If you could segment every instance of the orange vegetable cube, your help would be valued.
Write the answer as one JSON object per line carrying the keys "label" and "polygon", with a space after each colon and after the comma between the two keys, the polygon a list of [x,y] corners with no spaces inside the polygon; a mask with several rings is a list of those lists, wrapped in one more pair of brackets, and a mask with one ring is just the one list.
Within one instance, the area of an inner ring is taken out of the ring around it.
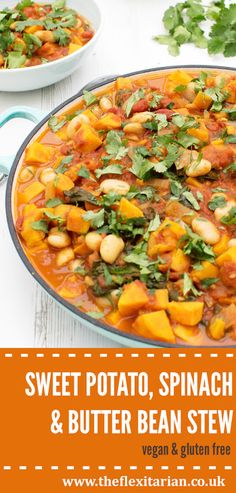
{"label": "orange vegetable cube", "polygon": [[119,311],[118,310],[114,310],[106,316],[106,321],[112,325],[117,325],[122,319],[122,317]]}
{"label": "orange vegetable cube", "polygon": [[195,301],[191,302],[181,302],[171,301],[168,306],[168,310],[173,320],[185,325],[187,320],[190,327],[196,325],[201,321],[203,314],[204,303]]}
{"label": "orange vegetable cube", "polygon": [[187,272],[190,266],[190,261],[189,257],[185,254],[183,252],[181,249],[178,249],[173,252],[173,254],[170,268],[176,272]]}
{"label": "orange vegetable cube", "polygon": [[169,296],[168,289],[156,289],[154,295],[155,300],[154,304],[154,308],[157,310],[163,310],[167,309],[169,302]]}
{"label": "orange vegetable cube", "polygon": [[217,317],[212,320],[211,321],[208,327],[209,332],[212,338],[216,340],[222,339],[224,337],[226,328],[226,324],[224,320],[221,318]]}
{"label": "orange vegetable cube", "polygon": [[153,338],[170,343],[175,343],[175,336],[165,311],[161,309],[160,311],[152,312],[138,316],[134,323],[134,327],[138,332],[141,335],[145,337]]}
{"label": "orange vegetable cube", "polygon": [[132,89],[132,80],[128,78],[121,77],[117,78],[117,79],[115,83],[117,91],[123,89]]}
{"label": "orange vegetable cube", "polygon": [[193,136],[200,140],[201,142],[205,142],[208,143],[209,139],[209,132],[204,123],[202,121],[200,125],[198,128],[191,128],[187,130],[187,132],[188,134]]}
{"label": "orange vegetable cube", "polygon": [[98,120],[97,116],[88,108],[86,110],[81,113],[81,115],[83,115],[87,117],[90,121],[91,125],[95,124]]}
{"label": "orange vegetable cube", "polygon": [[43,26],[37,25],[32,25],[34,26],[30,26],[26,27],[24,31],[28,34],[34,34],[36,32],[44,29]]}
{"label": "orange vegetable cube", "polygon": [[89,125],[85,123],[82,123],[76,133],[73,139],[76,147],[77,148],[83,152],[90,152],[94,151],[99,147],[101,146],[102,142],[102,140],[97,132]]}
{"label": "orange vegetable cube", "polygon": [[221,266],[226,262],[236,262],[236,247],[232,247],[228,249],[223,253],[219,256],[217,257],[216,261],[217,265]]}
{"label": "orange vegetable cube", "polygon": [[203,261],[201,264],[202,268],[198,270],[196,269],[195,269],[191,272],[191,276],[193,279],[200,280],[200,281],[209,278],[217,278],[219,273],[219,270],[217,266],[213,264],[208,261]]}
{"label": "orange vegetable cube", "polygon": [[136,312],[148,303],[149,299],[144,284],[139,281],[134,281],[124,287],[124,289],[119,299],[118,303],[118,307],[119,311],[122,316],[127,316],[135,314]]}
{"label": "orange vegetable cube", "polygon": [[201,91],[199,91],[194,100],[192,104],[193,104],[194,107],[200,110],[204,110],[209,108],[213,101],[212,98],[203,92]]}
{"label": "orange vegetable cube", "polygon": [[221,238],[220,241],[213,246],[213,250],[216,255],[219,255],[225,252],[228,248],[228,243],[230,239],[228,235],[224,234]]}
{"label": "orange vegetable cube", "polygon": [[108,130],[117,129],[121,127],[121,121],[122,123],[121,117],[117,115],[112,113],[107,113],[109,114],[105,114],[102,118],[97,121],[95,125],[96,129],[101,130]]}
{"label": "orange vegetable cube", "polygon": [[90,223],[89,222],[84,220],[82,215],[86,214],[84,210],[78,207],[74,206],[72,206],[67,216],[67,226],[66,226],[68,231],[72,231],[79,234],[86,234],[88,231],[90,227]]}
{"label": "orange vegetable cube", "polygon": [[177,70],[168,75],[168,80],[174,81],[176,85],[187,85],[192,79],[192,78],[186,71],[182,70]]}
{"label": "orange vegetable cube", "polygon": [[120,199],[119,209],[119,213],[122,217],[126,218],[130,219],[128,218],[144,217],[144,215],[141,209],[125,198],[123,196],[121,200]]}
{"label": "orange vegetable cube", "polygon": [[198,327],[196,326],[190,326],[179,324],[178,324],[173,329],[176,336],[186,342],[191,344],[192,345],[200,344],[201,333]]}
{"label": "orange vegetable cube", "polygon": [[36,230],[32,229],[32,223],[43,219],[43,209],[38,208],[33,204],[29,205],[25,205],[23,212],[23,216],[24,218],[22,228],[20,233],[22,237],[25,241],[28,247],[33,247],[37,245],[44,239],[45,235],[44,231]]}
{"label": "orange vegetable cube", "polygon": [[26,187],[23,192],[23,199],[25,203],[29,203],[30,201],[34,199],[39,195],[45,190],[45,186],[41,183],[37,181],[35,181]]}
{"label": "orange vegetable cube", "polygon": [[50,159],[52,156],[53,152],[51,148],[45,145],[41,144],[37,142],[35,142],[29,146],[26,151],[25,162],[28,163],[32,163],[32,162],[40,164],[47,163]]}
{"label": "orange vegetable cube", "polygon": [[74,187],[74,183],[73,182],[69,177],[64,174],[60,173],[58,173],[58,174],[54,181],[54,184],[57,191],[62,193],[63,192],[69,190]]}
{"label": "orange vegetable cube", "polygon": [[82,48],[82,44],[70,43],[69,46],[68,51],[68,55],[69,55],[77,51]]}

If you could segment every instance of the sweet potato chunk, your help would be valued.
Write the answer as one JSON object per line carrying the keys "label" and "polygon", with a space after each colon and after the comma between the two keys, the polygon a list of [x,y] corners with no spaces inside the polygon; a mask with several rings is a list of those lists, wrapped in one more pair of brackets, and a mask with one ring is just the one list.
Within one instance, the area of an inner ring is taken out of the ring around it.
{"label": "sweet potato chunk", "polygon": [[52,155],[52,150],[51,148],[37,142],[35,142],[29,146],[26,151],[26,155],[25,160],[26,163],[36,163],[40,164],[47,163],[50,159]]}
{"label": "sweet potato chunk", "polygon": [[55,187],[58,192],[62,192],[67,191],[74,187],[74,184],[72,180],[67,176],[61,173],[59,173],[56,178],[54,183]]}
{"label": "sweet potato chunk", "polygon": [[161,309],[160,311],[152,312],[138,316],[134,324],[135,329],[137,330],[139,334],[145,337],[149,337],[153,338],[170,343],[175,343],[175,336],[165,311]]}
{"label": "sweet potato chunk", "polygon": [[85,234],[89,231],[90,224],[89,222],[84,220],[82,215],[86,214],[84,210],[75,206],[72,206],[68,214],[67,219],[67,229],[68,231],[72,231],[79,234]]}
{"label": "sweet potato chunk", "polygon": [[169,298],[168,289],[156,289],[154,295],[155,301],[154,306],[156,310],[163,310],[167,309],[169,302]]}
{"label": "sweet potato chunk", "polygon": [[186,324],[187,321],[190,327],[196,325],[201,321],[203,315],[203,311],[204,303],[195,301],[191,302],[179,302],[171,301],[168,306],[168,310],[172,318],[176,321],[182,324]]}
{"label": "sweet potato chunk", "polygon": [[105,114],[102,118],[97,121],[95,125],[96,129],[101,130],[108,130],[117,129],[121,127],[121,117],[117,115],[112,113]]}
{"label": "sweet potato chunk", "polygon": [[199,281],[209,278],[217,278],[219,273],[219,271],[218,267],[208,261],[203,261],[201,264],[202,269],[194,269],[191,273],[191,277],[196,280],[201,280]]}
{"label": "sweet potato chunk", "polygon": [[132,89],[132,83],[131,79],[122,77],[118,78],[117,78],[115,85],[116,85],[116,90],[118,91],[122,89]]}
{"label": "sweet potato chunk", "polygon": [[173,252],[173,254],[170,268],[176,272],[187,272],[190,266],[190,259],[186,254],[185,255],[181,249],[178,249]]}
{"label": "sweet potato chunk", "polygon": [[208,330],[210,334],[213,339],[218,340],[223,338],[225,333],[226,325],[224,320],[216,317],[215,319],[211,320],[211,321],[208,327]]}
{"label": "sweet potato chunk", "polygon": [[168,218],[166,218],[156,231],[152,232],[149,237],[148,246],[148,255],[153,258],[155,258],[160,254],[174,250],[176,248],[178,241],[186,232],[184,228],[178,223],[173,221]]}
{"label": "sweet potato chunk", "polygon": [[122,217],[130,219],[131,218],[143,217],[144,215],[141,209],[125,198],[123,197],[120,202],[119,207],[119,212]]}
{"label": "sweet potato chunk", "polygon": [[191,327],[186,325],[180,324],[179,324],[174,327],[174,332],[176,336],[186,342],[191,344],[192,345],[200,343],[201,333],[198,327],[194,326]]}
{"label": "sweet potato chunk", "polygon": [[194,100],[192,104],[193,104],[193,106],[199,110],[204,110],[209,108],[213,101],[211,97],[201,91],[199,91]]}
{"label": "sweet potato chunk", "polygon": [[91,152],[96,150],[102,143],[102,139],[100,138],[98,133],[89,125],[83,122],[80,126],[73,139],[74,141],[75,147],[82,152]]}
{"label": "sweet potato chunk", "polygon": [[126,316],[133,315],[146,304],[149,300],[146,290],[143,284],[139,281],[134,281],[124,287],[124,289],[119,299],[118,306],[119,311],[121,315]]}
{"label": "sweet potato chunk", "polygon": [[68,55],[69,55],[77,51],[81,48],[82,48],[82,45],[81,44],[71,43],[69,44]]}
{"label": "sweet potato chunk", "polygon": [[28,203],[39,195],[45,190],[45,186],[41,183],[37,181],[35,181],[25,188],[23,192],[23,197],[24,201],[26,204]]}
{"label": "sweet potato chunk", "polygon": [[33,247],[39,244],[45,237],[45,232],[38,230],[34,230],[32,227],[32,223],[43,219],[43,209],[39,209],[33,204],[29,204],[24,207],[23,214],[23,223],[21,231],[21,235],[28,247]]}
{"label": "sweet potato chunk", "polygon": [[226,262],[236,262],[236,247],[232,247],[228,249],[223,253],[219,256],[217,257],[216,261],[217,265],[221,266]]}

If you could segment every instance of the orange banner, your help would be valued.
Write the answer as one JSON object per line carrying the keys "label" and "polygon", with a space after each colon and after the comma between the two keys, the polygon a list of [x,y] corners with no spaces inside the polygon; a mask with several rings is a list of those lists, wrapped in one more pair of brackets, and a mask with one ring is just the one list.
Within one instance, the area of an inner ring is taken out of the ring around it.
{"label": "orange banner", "polygon": [[61,350],[22,350],[0,350],[1,419],[0,482],[2,492],[60,492],[66,489],[87,491],[112,489],[141,490],[154,487],[171,488],[178,492],[199,491],[210,491],[216,487],[226,492],[236,492],[235,469],[236,458],[235,435],[235,350],[221,350],[217,353],[209,349],[163,350]]}

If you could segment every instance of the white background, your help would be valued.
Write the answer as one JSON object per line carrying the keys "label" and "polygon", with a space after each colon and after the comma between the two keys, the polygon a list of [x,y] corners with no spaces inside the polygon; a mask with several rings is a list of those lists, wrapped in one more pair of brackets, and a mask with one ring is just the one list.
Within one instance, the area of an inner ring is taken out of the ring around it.
{"label": "white background", "polygon": [[[174,58],[169,55],[165,46],[161,46],[152,40],[152,36],[163,32],[161,20],[164,10],[176,2],[165,0],[97,0],[102,10],[104,21],[103,30],[100,38],[92,53],[81,68],[69,78],[56,85],[41,90],[24,93],[0,93],[0,112],[14,105],[26,105],[38,107],[47,113],[53,108],[70,96],[74,94],[86,83],[101,75],[110,74],[120,74],[134,70],[158,66],[184,64],[199,64],[224,65],[235,67],[235,58],[224,59],[221,55],[209,57],[206,50],[200,50],[191,46],[183,46],[180,57]],[[12,243],[6,223],[4,202],[5,198],[5,185],[0,185],[0,347],[119,347],[119,345],[84,328],[68,314],[54,303],[41,289],[35,282],[26,269],[17,254]],[[15,120],[0,130],[0,155],[8,155],[14,153],[24,138],[32,127],[31,123],[21,120]],[[5,7],[8,1],[0,0],[0,7]]]}

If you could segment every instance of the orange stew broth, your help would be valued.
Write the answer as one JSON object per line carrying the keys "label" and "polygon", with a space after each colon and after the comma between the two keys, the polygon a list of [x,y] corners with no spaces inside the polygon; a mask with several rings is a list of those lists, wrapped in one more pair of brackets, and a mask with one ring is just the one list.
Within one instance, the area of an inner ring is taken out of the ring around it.
{"label": "orange stew broth", "polygon": [[47,3],[37,3],[28,1],[29,6],[24,6],[24,3],[18,3],[14,9],[2,9],[3,19],[1,22],[1,29],[2,35],[5,41],[0,51],[0,68],[4,69],[21,68],[44,64],[61,58],[71,54],[82,48],[94,35],[94,31],[88,20],[75,11],[66,7],[66,1]]}
{"label": "orange stew broth", "polygon": [[236,76],[229,72],[212,71],[202,72],[177,70],[170,73],[150,74],[132,78],[120,78],[113,84],[93,93],[87,93],[75,107],[51,120],[46,130],[27,148],[18,173],[15,191],[16,227],[26,255],[43,278],[58,294],[83,311],[121,330],[141,335],[150,339],[194,345],[234,345],[236,333],[236,248],[235,153],[236,131],[235,122]]}

